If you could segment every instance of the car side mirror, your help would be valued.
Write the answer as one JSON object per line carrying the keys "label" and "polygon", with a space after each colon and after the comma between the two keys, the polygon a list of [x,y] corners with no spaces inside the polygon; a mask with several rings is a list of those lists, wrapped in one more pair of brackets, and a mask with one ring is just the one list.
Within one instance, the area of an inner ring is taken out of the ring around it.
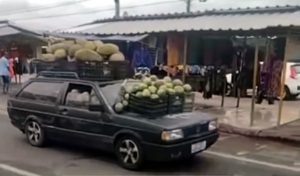
{"label": "car side mirror", "polygon": [[89,105],[89,109],[88,107],[89,111],[96,111],[100,112],[104,111],[104,106],[102,105],[91,105],[93,104]]}

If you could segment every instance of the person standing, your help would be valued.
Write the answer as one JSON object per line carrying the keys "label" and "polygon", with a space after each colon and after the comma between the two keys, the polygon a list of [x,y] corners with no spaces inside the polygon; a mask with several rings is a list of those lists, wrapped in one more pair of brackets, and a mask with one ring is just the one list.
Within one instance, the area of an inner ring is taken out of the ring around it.
{"label": "person standing", "polygon": [[8,54],[6,51],[3,56],[0,59],[0,75],[2,79],[3,85],[3,93],[6,94],[8,93],[9,89],[10,80],[9,63],[8,58]]}

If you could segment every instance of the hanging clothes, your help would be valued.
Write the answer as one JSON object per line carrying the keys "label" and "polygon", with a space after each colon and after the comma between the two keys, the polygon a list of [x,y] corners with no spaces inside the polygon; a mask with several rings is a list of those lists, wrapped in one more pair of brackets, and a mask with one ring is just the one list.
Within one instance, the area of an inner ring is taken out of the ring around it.
{"label": "hanging clothes", "polygon": [[282,60],[278,57],[274,55],[272,55],[263,65],[262,72],[261,70],[260,85],[260,90],[258,93],[257,103],[262,103],[264,97],[268,98],[269,104],[273,104],[274,103],[274,99],[279,95],[280,95],[279,90],[280,92],[281,78],[281,74],[283,65]]}
{"label": "hanging clothes", "polygon": [[142,46],[140,46],[136,48],[133,53],[132,67],[134,68],[141,67],[146,67],[150,69],[152,68],[154,64],[153,63],[153,59],[152,59],[149,51],[146,47]]}

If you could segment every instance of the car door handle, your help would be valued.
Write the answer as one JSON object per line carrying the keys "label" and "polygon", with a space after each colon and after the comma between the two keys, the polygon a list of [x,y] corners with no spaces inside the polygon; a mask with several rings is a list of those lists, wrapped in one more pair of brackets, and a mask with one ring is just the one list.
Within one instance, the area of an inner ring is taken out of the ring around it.
{"label": "car door handle", "polygon": [[62,108],[61,110],[60,108],[60,113],[63,115],[67,115],[68,113],[68,109],[64,108]]}

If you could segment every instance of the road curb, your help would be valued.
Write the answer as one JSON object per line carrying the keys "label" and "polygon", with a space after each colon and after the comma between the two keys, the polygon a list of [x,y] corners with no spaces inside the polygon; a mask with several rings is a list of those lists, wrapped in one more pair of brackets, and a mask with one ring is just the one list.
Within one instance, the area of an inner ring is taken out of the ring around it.
{"label": "road curb", "polygon": [[295,137],[292,135],[276,133],[274,133],[270,132],[276,130],[280,131],[279,130],[277,127],[263,130],[250,129],[246,129],[233,126],[228,124],[220,123],[219,126],[219,131],[224,133],[235,134],[251,137],[266,138],[278,140],[287,141],[295,143],[300,144],[300,139],[299,137]]}

